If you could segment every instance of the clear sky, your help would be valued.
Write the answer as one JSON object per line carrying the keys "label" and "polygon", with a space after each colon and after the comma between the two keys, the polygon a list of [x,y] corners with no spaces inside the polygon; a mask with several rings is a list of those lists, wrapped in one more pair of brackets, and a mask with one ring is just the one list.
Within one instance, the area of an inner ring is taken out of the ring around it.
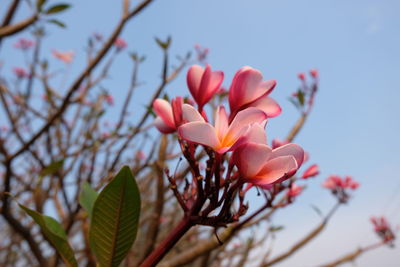
{"label": "clear sky", "polygon": [[[385,215],[395,224],[400,224],[400,178],[398,172],[400,163],[398,135],[400,131],[400,31],[400,2],[395,0],[357,0],[349,1],[341,0],[311,1],[231,0],[157,0],[128,26],[121,36],[128,42],[128,48],[148,56],[141,71],[141,79],[147,83],[137,90],[137,103],[144,103],[148,96],[148,90],[153,89],[159,80],[161,53],[154,41],[155,36],[162,38],[172,35],[172,54],[183,54],[197,43],[210,48],[209,62],[213,68],[223,70],[225,74],[224,86],[228,86],[235,71],[245,64],[263,71],[265,79],[276,79],[279,83],[272,95],[283,107],[283,115],[269,121],[267,132],[270,140],[275,137],[283,138],[297,118],[297,112],[286,99],[298,86],[297,73],[316,67],[320,73],[320,86],[315,107],[305,127],[296,141],[311,154],[310,162],[320,164],[321,175],[313,181],[294,206],[280,212],[274,223],[286,225],[286,230],[279,234],[275,252],[281,251],[319,222],[310,206],[314,202],[325,212],[334,202],[329,193],[320,188],[321,181],[330,174],[351,175],[362,184],[350,205],[341,209],[321,236],[296,256],[278,266],[310,266],[323,263],[357,247],[377,241],[369,221],[370,215]],[[72,9],[59,17],[69,26],[66,30],[49,29],[49,44],[43,48],[50,53],[51,48],[77,51],[77,56],[70,77],[79,70],[84,59],[84,49],[87,36],[96,31],[107,35],[114,26],[121,11],[120,1],[88,0],[74,1]],[[131,68],[130,60],[126,56],[118,59],[108,85],[118,104],[127,85]],[[400,259],[399,249],[381,248],[358,259],[359,266],[398,266]],[[5,42],[0,59],[5,62],[5,68],[20,64],[22,58],[6,56],[14,41]],[[170,95],[187,93],[184,74],[167,89]]]}

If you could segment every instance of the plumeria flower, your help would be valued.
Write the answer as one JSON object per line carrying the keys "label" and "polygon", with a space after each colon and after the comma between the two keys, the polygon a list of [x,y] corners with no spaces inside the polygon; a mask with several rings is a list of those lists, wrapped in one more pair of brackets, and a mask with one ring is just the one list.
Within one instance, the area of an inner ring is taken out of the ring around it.
{"label": "plumeria flower", "polygon": [[204,145],[209,147],[221,154],[232,150],[246,140],[244,137],[250,129],[252,123],[262,123],[267,119],[267,115],[262,110],[255,108],[248,108],[238,113],[230,124],[228,122],[228,117],[225,109],[222,105],[216,110],[215,122],[214,126],[206,122],[200,113],[190,105],[184,104],[182,109],[183,113],[183,119],[189,122],[179,127],[178,132],[182,139],[195,143]]}
{"label": "plumeria flower", "polygon": [[303,179],[305,179],[316,176],[319,174],[319,166],[316,164],[311,165],[306,171],[305,170],[302,176]]}
{"label": "plumeria flower", "polygon": [[175,132],[182,123],[182,111],[183,97],[178,97],[172,100],[172,105],[167,101],[161,98],[157,99],[153,102],[153,109],[157,116],[154,122],[154,124],[160,132],[167,134]]}
{"label": "plumeria flower", "polygon": [[214,95],[219,89],[224,77],[223,71],[212,71],[210,65],[208,65],[204,68],[198,65],[193,65],[189,70],[187,74],[187,84],[189,88],[190,92],[197,104],[200,111],[202,111],[204,105],[211,100]]}
{"label": "plumeria flower", "polygon": [[378,235],[384,242],[389,243],[389,245],[392,245],[392,243],[395,238],[394,232],[393,231],[390,225],[387,220],[384,216],[380,216],[382,217],[371,217],[371,221],[374,226],[374,230]]}
{"label": "plumeria flower", "polygon": [[261,72],[248,66],[244,66],[235,75],[229,90],[229,101],[231,113],[230,119],[233,119],[236,113],[248,107],[256,107],[262,109],[270,117],[278,116],[281,112],[280,106],[272,98],[266,97],[272,91],[276,85],[276,81],[274,80],[262,81],[263,77]]}
{"label": "plumeria flower", "polygon": [[278,148],[274,149],[265,144],[250,142],[238,147],[234,152],[233,159],[244,182],[252,183],[252,184],[263,187],[280,182],[294,175],[303,162],[304,156],[304,152],[302,148],[295,144],[287,144]]}
{"label": "plumeria flower", "polygon": [[61,52],[57,50],[53,50],[52,53],[54,57],[64,62],[65,63],[71,63],[75,54],[75,52],[73,51],[69,51]]}
{"label": "plumeria flower", "polygon": [[23,38],[21,38],[15,43],[13,44],[14,48],[23,50],[27,50],[35,45],[35,42],[31,40]]}

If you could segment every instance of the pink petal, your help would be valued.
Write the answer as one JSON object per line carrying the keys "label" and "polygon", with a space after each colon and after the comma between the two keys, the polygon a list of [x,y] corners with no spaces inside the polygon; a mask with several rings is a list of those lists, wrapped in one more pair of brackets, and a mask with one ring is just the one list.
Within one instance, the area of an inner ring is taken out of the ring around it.
{"label": "pink petal", "polygon": [[266,118],[267,120],[267,116],[262,110],[255,108],[251,107],[239,112],[235,117],[229,127],[226,135],[222,142],[226,146],[232,146],[239,137],[244,134],[245,127],[254,123],[262,123]]}
{"label": "pink petal", "polygon": [[179,135],[185,140],[195,143],[204,145],[210,147],[215,150],[220,148],[220,143],[217,136],[214,128],[209,124],[205,122],[195,121],[197,122],[191,122],[184,124],[178,128]]}
{"label": "pink petal", "polygon": [[153,108],[156,114],[161,117],[162,120],[171,128],[176,128],[173,116],[173,113],[171,105],[165,100],[160,98],[157,98],[153,103]]}
{"label": "pink petal", "polygon": [[224,137],[228,129],[228,117],[225,108],[222,106],[220,106],[217,110],[216,112],[215,125],[216,132],[219,139],[219,140],[223,140]]}
{"label": "pink petal", "polygon": [[198,121],[205,122],[205,121],[201,114],[192,106],[188,104],[183,104],[182,109],[183,119],[187,122],[193,122]]}
{"label": "pink petal", "polygon": [[182,112],[183,98],[181,97],[177,97],[171,101],[172,111],[174,119],[175,124],[176,126],[180,126],[182,124],[183,116]]}
{"label": "pink petal", "polygon": [[196,101],[200,109],[211,99],[218,90],[223,80],[223,72],[219,71],[212,72],[211,69],[210,65],[207,65],[202,76],[202,77],[199,88],[198,88],[196,96]]}
{"label": "pink petal", "polygon": [[267,144],[267,138],[264,127],[260,124],[259,123],[255,123],[253,124],[252,124],[250,129],[246,135],[247,141],[247,142],[251,142],[261,144]]}
{"label": "pink petal", "polygon": [[266,145],[259,144],[253,143],[248,143],[243,145],[242,145],[235,150],[234,155],[234,161],[237,166],[240,173],[244,178],[252,178],[256,176],[260,171],[268,160],[272,153],[272,149]]}
{"label": "pink petal", "polygon": [[199,91],[200,85],[204,71],[204,68],[198,65],[193,65],[189,70],[187,74],[187,83],[190,91],[194,99],[197,100],[197,96]]}
{"label": "pink petal", "polygon": [[167,125],[162,119],[161,117],[157,116],[153,123],[159,131],[165,134],[171,133],[175,131],[175,128],[172,128]]}
{"label": "pink petal", "polygon": [[304,179],[308,178],[313,177],[319,174],[319,166],[316,164],[311,165],[303,174],[302,177]]}
{"label": "pink petal", "polygon": [[235,75],[232,82],[231,86],[229,90],[229,101],[231,109],[231,112],[238,109],[243,105],[256,99],[254,96],[258,86],[262,80],[262,75],[259,71],[248,66],[245,66],[238,71]]}
{"label": "pink petal", "polygon": [[267,114],[269,118],[275,117],[281,114],[282,110],[278,103],[273,99],[269,97],[262,97],[257,100],[249,104],[249,106],[254,107],[256,107],[262,110]]}
{"label": "pink petal", "polygon": [[275,182],[278,182],[293,175],[297,169],[297,164],[295,158],[292,156],[284,156],[271,159],[265,164],[257,176],[252,179],[248,179],[248,181],[254,184],[261,185],[271,184]]}
{"label": "pink petal", "polygon": [[272,158],[274,158],[284,156],[293,156],[296,160],[299,169],[302,164],[304,159],[304,151],[299,145],[293,144],[287,144],[282,146],[281,146],[273,150],[272,154]]}

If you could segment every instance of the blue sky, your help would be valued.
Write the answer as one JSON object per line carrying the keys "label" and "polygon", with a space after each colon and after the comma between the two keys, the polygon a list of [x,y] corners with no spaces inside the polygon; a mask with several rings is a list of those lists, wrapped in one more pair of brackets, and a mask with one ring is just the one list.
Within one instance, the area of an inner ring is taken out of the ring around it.
{"label": "blue sky", "polygon": [[[320,164],[321,175],[312,183],[294,206],[282,211],[275,223],[288,225],[276,245],[276,252],[280,251],[318,223],[318,218],[310,208],[310,204],[317,202],[321,209],[326,210],[334,203],[329,194],[320,188],[320,183],[328,174],[350,175],[360,182],[361,186],[350,205],[342,209],[332,221],[326,232],[296,257],[278,266],[308,266],[322,263],[362,245],[377,241],[368,219],[372,215],[386,215],[396,224],[400,224],[400,191],[400,178],[397,170],[400,164],[398,133],[400,132],[400,105],[400,33],[399,1],[385,1],[359,0],[355,1],[333,0],[322,1],[206,0],[200,1],[158,0],[129,24],[121,36],[129,43],[129,50],[134,50],[148,57],[141,70],[141,79],[146,82],[137,92],[137,103],[144,103],[148,97],[148,90],[155,88],[159,81],[161,53],[154,41],[155,36],[162,38],[172,35],[172,54],[183,54],[197,43],[210,48],[209,62],[213,68],[223,70],[225,74],[224,86],[228,86],[235,72],[243,65],[249,65],[262,71],[266,79],[276,79],[279,83],[272,95],[283,107],[283,115],[269,121],[267,132],[270,140],[275,137],[283,138],[297,118],[297,112],[286,99],[298,86],[297,73],[317,67],[320,73],[320,86],[315,107],[306,125],[296,141],[310,153],[311,161]],[[75,2],[72,9],[59,17],[68,25],[67,31],[49,27],[49,43],[43,48],[50,53],[52,47],[62,50],[73,49],[78,53],[69,77],[78,72],[84,60],[84,48],[87,36],[94,32],[109,33],[116,23],[121,10],[120,1],[88,0]],[[106,83],[119,102],[127,85],[131,68],[130,60],[126,56],[118,58],[110,80]],[[365,255],[358,261],[361,266],[375,266],[379,263],[394,267],[400,260],[399,249],[382,248]],[[20,64],[22,58],[6,55],[11,49],[12,40],[4,43],[4,50],[0,57],[5,63],[5,68]],[[167,89],[170,95],[187,94],[184,74]]]}

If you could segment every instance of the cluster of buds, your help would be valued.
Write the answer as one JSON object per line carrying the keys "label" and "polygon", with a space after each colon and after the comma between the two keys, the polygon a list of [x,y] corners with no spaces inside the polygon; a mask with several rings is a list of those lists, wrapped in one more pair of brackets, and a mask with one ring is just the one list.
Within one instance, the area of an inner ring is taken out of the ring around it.
{"label": "cluster of buds", "polygon": [[350,190],[355,190],[359,187],[359,183],[358,182],[353,180],[350,176],[346,176],[345,178],[342,178],[336,175],[332,175],[327,178],[323,183],[323,187],[327,188],[327,189],[331,190],[332,194],[337,198],[340,203],[347,203],[350,197]]}
{"label": "cluster of buds", "polygon": [[23,68],[19,67],[14,67],[13,70],[14,74],[16,75],[17,79],[21,79],[28,78],[30,77],[29,73]]}
{"label": "cluster of buds", "polygon": [[[222,71],[212,71],[209,65],[204,68],[195,64],[189,70],[187,76],[187,84],[195,103],[185,103],[182,97],[178,97],[169,102],[164,99],[158,99],[154,101],[153,108],[157,116],[154,123],[160,132],[166,134],[177,133],[182,153],[190,165],[193,178],[191,183],[185,180],[184,193],[179,192],[179,180],[167,174],[174,193],[187,216],[198,219],[194,223],[206,225],[222,225],[235,221],[246,212],[248,206],[244,204],[245,192],[244,185],[257,186],[268,191],[271,198],[286,188],[278,185],[294,175],[302,164],[304,159],[304,150],[296,144],[287,143],[274,149],[268,146],[265,128],[268,119],[281,114],[281,107],[269,96],[276,84],[275,80],[264,81],[261,73],[257,70],[247,66],[240,69],[235,75],[228,91],[228,97],[230,113],[222,104],[215,110],[214,123],[210,123],[204,107],[220,90],[224,75]],[[196,159],[196,150],[202,146],[208,157],[206,164],[205,173],[201,173],[200,163]],[[239,206],[236,213],[232,213],[231,207],[237,195],[239,202]],[[209,213],[219,209],[219,215],[208,217]],[[293,196],[301,191],[296,188],[292,188]],[[203,207],[208,201],[208,207]]]}
{"label": "cluster of buds", "polygon": [[198,44],[197,43],[194,47],[197,55],[197,60],[202,63],[205,63],[209,52],[209,49],[203,47]]}
{"label": "cluster of buds", "polygon": [[382,217],[371,217],[371,221],[374,226],[374,230],[382,240],[382,241],[386,243],[390,246],[394,246],[393,242],[395,238],[395,235],[388,222],[385,217],[381,216]]}
{"label": "cluster of buds", "polygon": [[290,100],[296,107],[299,111],[305,114],[309,113],[313,105],[314,101],[315,95],[318,89],[318,72],[316,69],[312,69],[309,73],[312,81],[307,81],[305,73],[299,73],[298,76],[301,82],[301,85],[296,92],[292,93]]}
{"label": "cluster of buds", "polygon": [[23,38],[21,38],[15,43],[13,44],[14,48],[19,49],[25,51],[29,49],[34,46],[35,46],[35,42],[31,40]]}

